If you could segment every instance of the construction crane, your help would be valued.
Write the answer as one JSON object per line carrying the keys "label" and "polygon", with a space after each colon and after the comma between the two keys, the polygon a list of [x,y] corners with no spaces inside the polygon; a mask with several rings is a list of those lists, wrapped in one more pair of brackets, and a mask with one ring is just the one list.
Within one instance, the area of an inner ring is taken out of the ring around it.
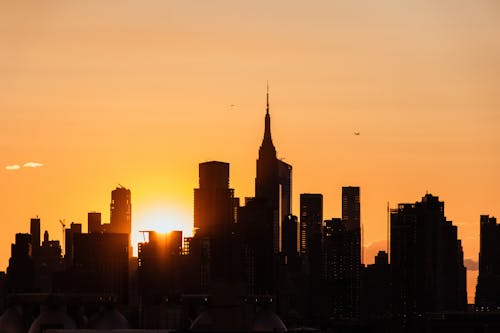
{"label": "construction crane", "polygon": [[61,241],[63,249],[64,249],[65,241],[65,229],[66,225],[65,223],[65,219],[59,219],[59,223],[61,224],[62,228],[62,237]]}

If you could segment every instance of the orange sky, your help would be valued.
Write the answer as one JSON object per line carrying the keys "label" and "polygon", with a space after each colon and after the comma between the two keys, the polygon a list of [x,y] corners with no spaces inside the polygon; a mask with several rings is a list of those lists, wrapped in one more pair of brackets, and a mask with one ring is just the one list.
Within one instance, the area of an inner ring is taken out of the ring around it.
{"label": "orange sky", "polygon": [[[497,0],[457,1],[336,0],[216,1],[8,1],[0,2],[0,221],[0,270],[6,267],[15,232],[28,232],[30,218],[38,214],[53,238],[61,235],[58,219],[85,223],[87,211],[102,211],[105,222],[109,220],[110,191],[119,183],[132,190],[134,231],[154,228],[191,230],[193,188],[197,186],[197,164],[211,159],[231,162],[231,184],[240,198],[253,195],[255,164],[263,130],[266,79],[270,81],[272,130],[279,156],[293,165],[294,211],[297,215],[299,193],[320,192],[325,196],[325,219],[340,215],[340,186],[360,185],[365,244],[385,244],[386,203],[416,202],[428,191],[446,201],[445,214],[459,226],[459,236],[464,241],[465,257],[477,260],[479,214],[500,215],[500,51],[500,5]],[[43,163],[44,167],[6,171],[5,166],[32,161]]]}

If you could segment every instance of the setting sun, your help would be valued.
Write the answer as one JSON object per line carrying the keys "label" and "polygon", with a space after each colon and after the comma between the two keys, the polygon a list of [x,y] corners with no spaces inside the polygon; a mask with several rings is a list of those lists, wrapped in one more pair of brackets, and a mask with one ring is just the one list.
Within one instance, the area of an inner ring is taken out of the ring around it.
{"label": "setting sun", "polygon": [[183,232],[183,237],[188,237],[192,235],[192,215],[189,211],[189,207],[185,207],[181,205],[167,204],[156,204],[144,207],[137,207],[137,211],[134,215],[134,222],[132,236],[132,242],[134,249],[134,255],[137,255],[137,244],[146,240],[141,233],[141,231],[155,231],[161,233],[165,233],[176,230],[179,230]]}

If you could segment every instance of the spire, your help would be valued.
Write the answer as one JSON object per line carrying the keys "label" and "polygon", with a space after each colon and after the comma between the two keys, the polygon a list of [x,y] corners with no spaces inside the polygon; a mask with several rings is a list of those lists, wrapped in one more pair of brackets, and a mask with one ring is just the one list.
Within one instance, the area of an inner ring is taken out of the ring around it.
{"label": "spire", "polygon": [[266,115],[269,115],[269,84],[267,80],[267,85],[266,100]]}
{"label": "spire", "polygon": [[265,124],[265,128],[264,135],[262,143],[261,148],[266,147],[264,150],[268,150],[273,152],[275,155],[275,149],[272,141],[271,132],[270,120],[269,107],[269,84],[267,84],[266,99],[266,105]]}

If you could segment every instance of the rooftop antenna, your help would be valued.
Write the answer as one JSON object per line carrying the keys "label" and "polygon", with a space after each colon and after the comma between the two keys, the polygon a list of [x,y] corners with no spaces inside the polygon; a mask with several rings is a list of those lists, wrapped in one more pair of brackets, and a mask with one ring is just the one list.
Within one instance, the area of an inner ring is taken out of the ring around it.
{"label": "rooftop antenna", "polygon": [[267,80],[266,83],[267,88],[266,93],[266,114],[269,114],[269,84]]}
{"label": "rooftop antenna", "polygon": [[386,246],[388,257],[388,261],[390,257],[390,204],[388,200],[387,205],[387,224],[386,222],[387,240],[386,239],[387,244]]}

